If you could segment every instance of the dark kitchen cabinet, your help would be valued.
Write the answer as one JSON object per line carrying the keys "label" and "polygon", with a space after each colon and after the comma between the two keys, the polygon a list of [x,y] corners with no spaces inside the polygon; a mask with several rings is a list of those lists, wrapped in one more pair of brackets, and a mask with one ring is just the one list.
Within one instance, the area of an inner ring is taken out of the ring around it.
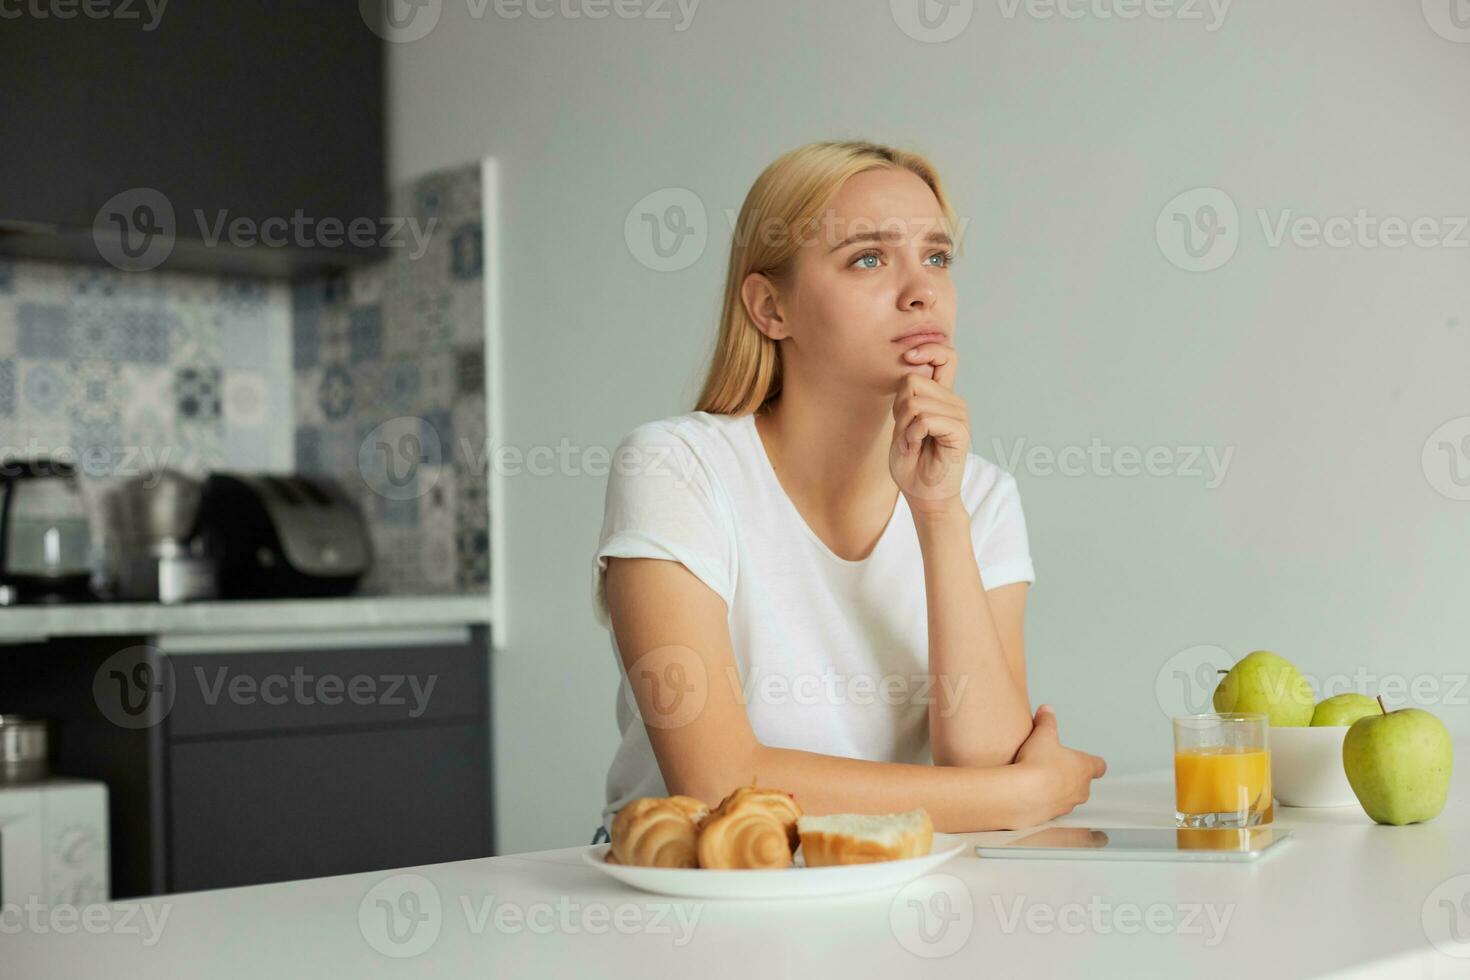
{"label": "dark kitchen cabinet", "polygon": [[[52,718],[55,772],[106,781],[111,799],[110,827],[113,898],[209,889],[470,859],[494,854],[487,627],[472,627],[458,640],[435,635],[418,642],[363,646],[328,639],[300,648],[208,653],[160,652],[158,639],[140,636],[58,640],[0,647],[0,710]],[[114,677],[147,678],[155,692],[143,697]]]}
{"label": "dark kitchen cabinet", "polygon": [[[110,245],[93,238],[95,222],[104,238],[114,230],[115,216],[103,206],[123,193],[148,188],[161,194],[172,210],[173,249],[160,267],[278,275],[299,275],[382,257],[361,221],[372,220],[378,237],[386,230],[383,98],[383,45],[354,0],[229,2],[209,0],[151,5],[140,0],[132,4],[17,5],[0,28],[0,84],[6,93],[0,161],[0,249],[17,255],[105,262]],[[131,195],[118,202],[125,221],[155,198]],[[150,208],[140,225],[158,226],[163,217]],[[242,233],[209,242],[237,220]],[[361,233],[355,245],[344,231],[357,218]],[[287,244],[250,244],[253,232]]]}

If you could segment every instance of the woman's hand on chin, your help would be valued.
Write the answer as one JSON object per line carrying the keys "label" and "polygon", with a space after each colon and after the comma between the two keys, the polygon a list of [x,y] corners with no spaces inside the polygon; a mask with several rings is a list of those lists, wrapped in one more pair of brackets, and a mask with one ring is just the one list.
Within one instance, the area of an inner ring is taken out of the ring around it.
{"label": "woman's hand on chin", "polygon": [[967,402],[953,390],[958,355],[954,348],[938,342],[919,345],[903,354],[908,364],[929,366],[929,373],[913,372],[906,374],[898,386],[893,407],[895,423],[890,451],[890,472],[915,514],[948,511],[958,500],[971,438]]}

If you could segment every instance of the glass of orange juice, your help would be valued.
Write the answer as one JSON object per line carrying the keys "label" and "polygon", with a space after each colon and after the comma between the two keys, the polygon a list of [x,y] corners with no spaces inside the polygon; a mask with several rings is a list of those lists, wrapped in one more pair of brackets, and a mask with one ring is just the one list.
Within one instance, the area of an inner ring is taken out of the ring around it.
{"label": "glass of orange juice", "polygon": [[1173,717],[1177,828],[1243,828],[1271,823],[1273,814],[1267,715],[1263,713],[1218,713]]}

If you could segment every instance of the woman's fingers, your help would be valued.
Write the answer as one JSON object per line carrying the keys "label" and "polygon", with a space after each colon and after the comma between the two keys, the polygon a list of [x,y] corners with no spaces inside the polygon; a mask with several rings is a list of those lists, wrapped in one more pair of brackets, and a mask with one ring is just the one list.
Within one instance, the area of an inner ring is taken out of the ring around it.
{"label": "woman's fingers", "polygon": [[920,345],[904,353],[908,363],[918,364],[927,363],[933,365],[933,375],[932,380],[949,390],[953,390],[957,369],[957,352],[953,347],[935,342]]}
{"label": "woman's fingers", "polygon": [[937,414],[922,413],[915,416],[903,430],[904,450],[911,453],[920,447],[925,437],[933,437],[939,444],[949,448],[967,448],[967,431],[960,421],[954,418]]}

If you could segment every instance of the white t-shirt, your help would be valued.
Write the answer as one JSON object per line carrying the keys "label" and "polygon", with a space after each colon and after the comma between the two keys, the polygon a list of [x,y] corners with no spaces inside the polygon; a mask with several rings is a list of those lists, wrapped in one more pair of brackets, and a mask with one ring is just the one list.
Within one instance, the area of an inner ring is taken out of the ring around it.
{"label": "white t-shirt", "polygon": [[[738,679],[754,735],[764,745],[877,761],[929,764],[928,705],[934,696],[925,677],[928,657],[926,594],[920,544],[903,494],[873,551],[862,561],[840,559],[811,530],[780,484],[750,414],[739,416],[695,412],[642,424],[622,441],[612,459],[600,539],[592,564],[594,617],[608,630],[620,676],[616,713],[622,740],[608,772],[603,825],[631,798],[668,795],[612,631],[605,593],[606,557],[644,557],[679,561],[725,601]],[[984,588],[1035,579],[1016,479],[990,461],[970,452],[960,491]],[[661,652],[649,655],[659,670],[682,669]],[[661,679],[678,683],[676,672]]]}

